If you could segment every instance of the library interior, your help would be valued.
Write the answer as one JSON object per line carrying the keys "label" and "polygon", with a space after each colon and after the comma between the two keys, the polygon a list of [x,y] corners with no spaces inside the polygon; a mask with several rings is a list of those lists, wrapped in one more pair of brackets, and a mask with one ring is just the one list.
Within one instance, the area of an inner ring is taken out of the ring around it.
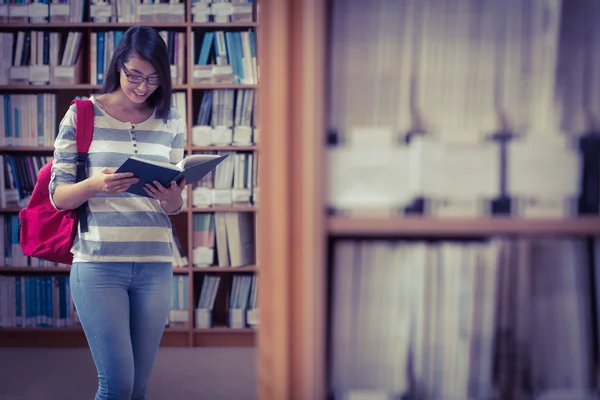
{"label": "library interior", "polygon": [[[600,398],[600,0],[0,0],[0,265],[0,400],[156,399],[363,400],[588,400]],[[41,197],[53,214],[75,221],[65,260],[30,251],[24,231],[57,236],[34,210]],[[185,181],[129,190],[130,180],[115,172],[127,160],[147,160],[133,175],[150,174],[150,162],[166,161]],[[144,277],[162,288],[163,298],[140,305],[154,288],[144,286]],[[79,149],[87,115],[92,141],[88,151]],[[100,288],[112,282],[126,300]],[[114,282],[129,274],[126,286]],[[186,157],[186,169],[174,167]],[[97,285],[86,287],[86,276]]]}

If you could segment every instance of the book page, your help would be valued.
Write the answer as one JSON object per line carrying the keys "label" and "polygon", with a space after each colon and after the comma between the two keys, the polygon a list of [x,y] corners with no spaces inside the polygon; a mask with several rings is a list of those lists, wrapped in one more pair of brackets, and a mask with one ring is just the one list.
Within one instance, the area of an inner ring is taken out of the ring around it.
{"label": "book page", "polygon": [[154,165],[167,168],[173,170],[180,170],[180,167],[167,162],[164,162],[152,160],[147,159],[134,156],[131,156],[130,159],[133,160],[148,164]]}
{"label": "book page", "polygon": [[186,157],[176,165],[179,169],[183,171],[187,167],[189,167],[204,163],[204,162],[216,159],[222,156],[219,155],[204,154],[194,154]]}

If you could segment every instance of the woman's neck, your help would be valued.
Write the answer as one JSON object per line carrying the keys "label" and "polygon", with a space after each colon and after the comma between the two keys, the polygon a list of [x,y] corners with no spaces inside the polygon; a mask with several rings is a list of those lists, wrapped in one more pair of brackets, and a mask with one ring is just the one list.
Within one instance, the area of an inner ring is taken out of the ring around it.
{"label": "woman's neck", "polygon": [[132,101],[125,95],[121,88],[119,88],[113,92],[108,94],[108,99],[111,105],[115,106],[125,111],[132,112],[139,112],[143,111],[148,110],[149,106],[145,103],[138,104]]}

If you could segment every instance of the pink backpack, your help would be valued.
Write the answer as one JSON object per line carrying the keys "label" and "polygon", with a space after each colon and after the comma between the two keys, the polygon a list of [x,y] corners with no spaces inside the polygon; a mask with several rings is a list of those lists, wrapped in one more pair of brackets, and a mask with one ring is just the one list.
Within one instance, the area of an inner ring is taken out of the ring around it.
{"label": "pink backpack", "polygon": [[[50,202],[49,185],[51,177],[52,160],[39,170],[35,187],[27,206],[19,211],[19,238],[22,251],[25,255],[63,264],[72,264],[73,255],[70,251],[80,222],[82,232],[87,232],[87,202],[82,204],[77,210],[57,211]],[[93,137],[94,113],[94,106],[90,100],[74,100],[70,103],[76,105],[76,121],[77,165],[76,182],[81,181],[85,179],[89,148]]]}

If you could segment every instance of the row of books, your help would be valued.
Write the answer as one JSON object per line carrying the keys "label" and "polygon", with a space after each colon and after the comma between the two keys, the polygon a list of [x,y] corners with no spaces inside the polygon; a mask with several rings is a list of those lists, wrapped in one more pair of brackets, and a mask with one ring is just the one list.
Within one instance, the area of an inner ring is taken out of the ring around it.
{"label": "row of books", "polygon": [[[181,22],[185,21],[185,1],[180,0],[127,0],[91,0],[90,17],[92,21],[97,22]],[[252,0],[192,0],[192,14],[194,22],[215,22],[219,23],[238,22],[253,22],[253,13]]]}
{"label": "row of books", "polygon": [[210,213],[193,213],[193,251],[192,264],[196,267],[226,266],[237,267],[252,265],[256,264],[256,223],[255,214],[251,212],[222,212],[217,211]]}
{"label": "row of books", "polygon": [[220,151],[216,154],[231,154],[212,171],[193,186],[193,195],[192,204],[196,207],[224,206],[233,205],[258,204],[258,196],[255,190],[258,186],[258,157],[257,153],[239,152]]}
{"label": "row of books", "polygon": [[0,137],[0,146],[52,146],[54,142],[55,133],[57,125],[56,120],[56,95],[48,93],[31,95],[27,94],[8,94],[0,95],[0,127],[2,127],[3,133]]}
{"label": "row of books", "polygon": [[600,58],[597,51],[600,40],[600,3],[592,0],[562,1],[480,0],[475,8],[470,3],[445,0],[430,3],[417,0],[397,2],[375,0],[371,2],[332,1],[330,61],[328,68],[328,140],[332,148],[327,152],[329,204],[333,210],[373,211],[467,217],[500,214],[528,217],[561,217],[600,213],[600,153],[598,125],[600,118]]}
{"label": "row of books", "polygon": [[196,146],[225,145],[250,145],[258,143],[257,115],[258,109],[257,105],[258,101],[256,91],[252,89],[218,89],[216,90],[208,90],[203,92],[201,102],[196,119],[192,128],[192,144]]}
{"label": "row of books", "polygon": [[[194,83],[213,82],[244,84],[258,84],[258,69],[255,32],[250,29],[245,31],[225,31],[221,30],[197,32],[192,36],[192,47],[195,51],[194,66],[192,77]],[[200,43],[199,48],[195,43]]]}
{"label": "row of books", "polygon": [[[125,23],[138,22],[142,23],[151,22],[165,22],[175,23],[185,21],[185,0],[91,0],[90,2],[81,0],[28,0],[0,0],[0,22],[20,23],[27,22],[36,23],[51,22],[55,23],[64,22],[82,22],[88,9],[90,21],[102,23],[108,22]],[[192,13],[194,22],[215,22],[219,23],[236,22],[253,22],[253,0],[192,0]]]}
{"label": "row of books", "polygon": [[561,133],[576,134],[593,130],[600,115],[600,92],[596,89],[600,81],[600,58],[597,51],[600,38],[598,19],[600,4],[594,0],[568,1],[509,1],[481,0],[475,8],[468,2],[445,0],[429,3],[417,0],[390,3],[382,0],[370,2],[333,1],[330,46],[331,61],[328,66],[330,100],[329,115],[331,128],[344,131],[356,126],[391,126],[398,132],[424,131],[451,141],[478,141],[496,132],[511,132],[521,135],[553,136]]}
{"label": "row of books", "polygon": [[[216,212],[212,213],[193,213],[193,266],[198,267],[225,266],[238,267],[256,264],[255,245],[255,218],[252,212]],[[19,219],[17,214],[0,214],[0,223],[3,228],[0,232],[0,272],[3,267],[29,267],[33,268],[56,267],[68,267],[65,265],[54,263],[24,255],[20,246],[19,237]],[[173,268],[185,268],[189,266],[187,255],[175,230],[173,230]]]}
{"label": "row of books", "polygon": [[[34,268],[57,267],[68,267],[68,265],[51,262],[24,255],[20,245],[19,236],[19,226],[20,222],[17,214],[0,214],[0,224],[3,228],[0,232],[0,274],[3,267],[29,267]],[[174,229],[173,232],[173,268],[179,268],[188,267],[189,263],[180,241]]]}
{"label": "row of books", "polygon": [[0,270],[4,267],[30,267],[34,268],[55,267],[65,267],[67,265],[55,263],[23,255],[19,239],[20,220],[17,214],[0,214],[0,223],[3,228],[0,231]]}
{"label": "row of books", "polygon": [[206,22],[224,23],[235,22],[252,22],[254,19],[254,13],[253,6],[254,0],[192,0],[192,20],[199,23]]}
{"label": "row of books", "polygon": [[[56,84],[73,84],[82,83],[88,76],[90,84],[103,84],[104,74],[115,48],[125,30],[101,30],[88,33],[80,31],[62,32],[43,30],[21,30],[16,32],[0,32],[0,52],[3,56],[0,62],[0,85],[15,84],[35,85]],[[171,68],[171,75],[174,84],[184,84],[187,64],[192,68],[192,83],[258,84],[258,66],[256,54],[255,34],[253,30],[241,32],[235,31],[209,31],[195,32],[191,37],[192,43],[199,40],[202,44],[193,60],[186,53],[185,32],[170,30],[159,30],[167,46]],[[90,69],[84,71],[83,48],[84,41],[89,42]]]}
{"label": "row of books", "polygon": [[[173,107],[181,117],[185,121],[187,121],[187,96],[186,92],[182,91],[173,91],[171,98],[171,107]],[[88,96],[77,96],[73,99],[83,100],[88,99]],[[187,138],[187,129],[184,132],[184,138]],[[188,139],[184,139],[184,142]]]}
{"label": "row of books", "polygon": [[89,13],[91,21],[103,23],[108,22],[181,22],[185,21],[185,1],[181,0],[160,0],[156,1],[152,0],[91,0]]}
{"label": "row of books", "polygon": [[83,21],[85,9],[87,5],[87,1],[77,0],[53,0],[49,2],[48,0],[0,0],[0,22],[5,23],[25,23],[29,22],[33,23],[54,22],[70,22],[75,23]]}
{"label": "row of books", "polygon": [[[175,227],[173,227],[172,232],[172,238],[173,260],[173,268],[188,268],[189,264],[188,258]],[[184,205],[186,200],[184,198]]]}
{"label": "row of books", "polygon": [[[203,92],[197,116],[192,129],[192,144],[196,146],[227,145],[250,146],[258,142],[258,130],[256,126],[257,98],[256,91],[252,89],[219,89],[217,90],[207,90]],[[57,127],[57,115],[67,110],[56,110],[56,103],[57,95],[49,93],[41,94],[8,94],[0,95],[0,124],[3,128],[5,134],[0,136],[0,146],[48,147],[53,145]],[[180,91],[174,91],[172,98],[172,104],[186,121],[187,119],[187,93]],[[78,99],[84,99],[88,96],[77,96]]]}
{"label": "row of books", "polygon": [[[115,49],[124,33],[123,29],[113,31],[105,31],[91,32],[90,37],[90,83],[96,85],[102,85],[104,82],[105,74]],[[173,84],[184,84],[185,64],[184,57],[185,51],[184,32],[161,30],[159,33],[167,45],[172,80]]]}
{"label": "row of books", "polygon": [[27,31],[23,30],[14,33],[6,32],[0,33],[0,52],[5,56],[0,62],[0,84],[4,85],[11,84],[34,84],[38,85],[52,83],[56,84],[65,83],[76,83],[80,75],[79,69],[75,68],[81,51],[82,32],[75,31],[66,33],[36,30]]}
{"label": "row of books", "polygon": [[[259,308],[258,289],[258,277],[254,275],[233,275],[227,308],[229,310],[228,325],[232,328],[244,328],[258,325],[258,316],[257,312]],[[199,296],[195,306],[195,316],[194,327],[199,328],[209,328],[213,326],[213,319],[212,315],[222,277],[208,274],[203,278]],[[186,325],[189,319],[188,286],[189,279],[187,275],[173,277],[173,294],[168,324],[169,326]]]}
{"label": "row of books", "polygon": [[408,140],[391,129],[379,127],[364,127],[354,129],[343,135],[342,140],[328,148],[327,194],[328,206],[337,212],[368,212],[377,210],[381,213],[427,215],[437,217],[477,217],[495,215],[512,215],[526,218],[533,217],[561,218],[600,213],[600,146],[600,135],[590,135],[579,138],[555,135],[546,137],[533,136],[502,138],[477,142],[450,142],[428,134],[410,136]]}
{"label": "row of books", "polygon": [[[80,322],[71,297],[69,276],[26,276],[0,275],[0,328],[25,327],[40,327],[55,328],[79,326]],[[172,327],[186,325],[188,321],[188,304],[189,279],[188,275],[174,275],[172,279],[172,292],[169,315],[165,325]],[[258,309],[258,278],[254,276],[236,276],[232,281],[230,306],[236,301],[234,308],[239,310]],[[214,298],[218,289],[220,278],[216,277],[205,276],[198,300],[198,308],[214,308]],[[209,290],[213,298],[210,304],[204,302]]]}
{"label": "row of books", "polygon": [[558,398],[583,400],[596,398],[598,361],[597,353],[600,301],[600,238],[591,247],[585,240],[555,237],[514,239],[498,237],[485,242],[433,241],[340,240],[334,244],[332,282],[330,343],[331,347],[330,387],[335,398],[348,398],[353,392],[380,396],[376,398],[479,399]]}
{"label": "row of books", "polygon": [[[193,213],[193,266],[207,268],[214,266],[225,266],[238,267],[256,264],[256,241],[255,218],[252,212],[216,212],[212,213]],[[66,267],[68,266],[42,260],[24,255],[20,246],[19,237],[19,219],[17,214],[0,214],[0,221],[3,227],[0,231],[0,270],[5,266],[41,268],[48,267]],[[173,229],[173,268],[187,268],[189,264],[186,254],[177,233]]]}
{"label": "row of books", "polygon": [[0,327],[54,327],[54,328],[75,326],[80,323],[71,296],[69,276],[8,276],[0,275]]}
{"label": "row of books", "polygon": [[[234,328],[238,328],[256,327],[259,323],[259,315],[258,317],[259,303],[258,290],[259,282],[258,275],[233,275],[231,289],[229,293],[228,306],[228,315],[227,322],[229,327]],[[209,328],[213,326],[213,318],[212,314],[221,281],[221,276],[205,275],[203,279],[200,295],[195,311],[195,328]]]}
{"label": "row of books", "polygon": [[[193,197],[192,204],[196,207],[224,206],[258,204],[257,190],[258,186],[257,163],[258,156],[253,153],[240,153],[233,153],[213,171],[193,186]],[[0,158],[0,208],[23,207],[27,205],[37,182],[37,175],[42,166],[51,161],[51,156],[38,155],[2,154]]]}
{"label": "row of books", "polygon": [[174,275],[172,279],[173,284],[171,302],[169,316],[166,325],[171,327],[179,325],[186,325],[188,320],[188,315],[189,303],[188,299],[189,287],[189,275]]}
{"label": "row of books", "polygon": [[47,164],[52,158],[48,156],[16,155],[0,155],[0,207],[4,208],[17,206],[20,207],[27,205],[37,181],[37,174],[43,165]]}

